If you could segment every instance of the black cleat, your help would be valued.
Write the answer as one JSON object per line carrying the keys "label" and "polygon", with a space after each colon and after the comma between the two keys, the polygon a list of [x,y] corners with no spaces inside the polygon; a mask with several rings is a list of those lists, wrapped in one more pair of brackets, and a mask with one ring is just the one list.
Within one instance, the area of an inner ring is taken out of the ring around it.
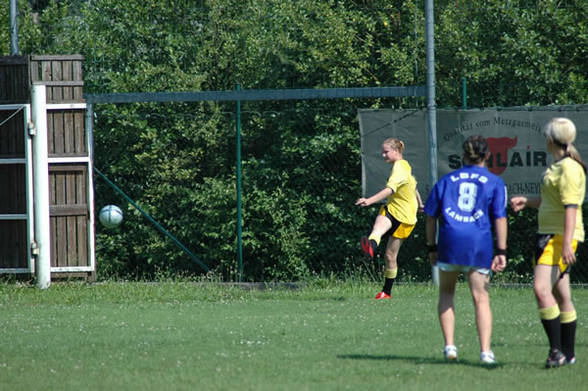
{"label": "black cleat", "polygon": [[564,354],[559,350],[558,349],[555,349],[551,350],[548,357],[546,361],[545,368],[553,368],[563,366],[566,362],[566,358]]}

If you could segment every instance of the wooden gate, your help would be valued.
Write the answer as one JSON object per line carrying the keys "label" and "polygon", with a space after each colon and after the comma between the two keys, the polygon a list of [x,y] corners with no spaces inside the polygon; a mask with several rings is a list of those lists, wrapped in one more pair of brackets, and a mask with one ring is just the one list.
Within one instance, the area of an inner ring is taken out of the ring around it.
{"label": "wooden gate", "polygon": [[0,271],[12,273],[29,273],[32,268],[32,256],[29,244],[33,234],[33,228],[29,211],[32,211],[32,199],[31,186],[32,170],[30,162],[31,143],[26,134],[26,125],[30,120],[29,109],[28,105],[2,105],[0,109],[0,189],[0,251]]}
{"label": "wooden gate", "polygon": [[[0,103],[30,104],[30,90],[32,82],[39,82],[47,86],[47,127],[49,175],[51,252],[51,272],[53,277],[76,277],[95,278],[93,195],[91,152],[91,138],[86,129],[85,120],[86,106],[82,96],[83,81],[82,76],[82,56],[14,56],[0,58]],[[30,221],[26,219],[11,224],[19,229],[18,245],[7,245],[9,241],[0,239],[0,273],[25,271],[33,273],[29,249],[31,241]],[[26,159],[23,155],[23,168],[9,168],[10,174],[3,174],[0,167],[0,185],[10,180],[20,185],[22,190],[6,193],[15,205],[14,211],[32,217],[32,206],[27,208],[20,199],[27,190]],[[26,151],[27,137],[23,126],[21,139],[13,141]],[[30,236],[23,244],[22,230]],[[3,252],[20,255],[3,257]],[[24,252],[28,251],[28,259],[22,260]],[[0,231],[8,228],[3,228],[0,214]],[[2,139],[3,126],[0,130],[0,143]],[[18,129],[12,130],[12,124],[11,132],[18,133]],[[3,157],[0,145],[0,159]]]}

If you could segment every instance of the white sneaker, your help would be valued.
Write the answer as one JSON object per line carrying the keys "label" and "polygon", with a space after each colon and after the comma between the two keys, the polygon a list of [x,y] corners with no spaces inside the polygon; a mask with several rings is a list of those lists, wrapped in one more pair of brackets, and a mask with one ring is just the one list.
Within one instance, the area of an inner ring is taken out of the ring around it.
{"label": "white sneaker", "polygon": [[458,355],[457,353],[457,349],[455,345],[446,345],[443,351],[445,359],[450,360],[452,361],[457,360]]}
{"label": "white sneaker", "polygon": [[486,352],[481,352],[480,356],[480,360],[485,364],[496,364],[496,360],[493,352],[491,351],[484,351]]}
{"label": "white sneaker", "polygon": [[576,361],[575,357],[570,358],[572,359],[567,359],[566,357],[566,364],[575,364],[576,362]]}

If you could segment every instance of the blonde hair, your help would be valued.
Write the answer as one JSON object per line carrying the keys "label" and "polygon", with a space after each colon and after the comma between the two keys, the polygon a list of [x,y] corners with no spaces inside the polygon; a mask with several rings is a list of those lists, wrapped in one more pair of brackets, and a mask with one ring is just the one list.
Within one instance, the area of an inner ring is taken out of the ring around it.
{"label": "blonde hair", "polygon": [[573,122],[567,118],[557,117],[550,120],[545,127],[544,132],[545,136],[553,142],[558,147],[565,150],[566,154],[580,164],[586,173],[586,165],[583,161],[579,153],[573,144],[576,138],[577,131]]}
{"label": "blonde hair", "polygon": [[404,144],[402,141],[395,138],[389,138],[385,140],[384,140],[382,144],[383,145],[388,146],[393,149],[401,153],[403,153],[404,149]]}

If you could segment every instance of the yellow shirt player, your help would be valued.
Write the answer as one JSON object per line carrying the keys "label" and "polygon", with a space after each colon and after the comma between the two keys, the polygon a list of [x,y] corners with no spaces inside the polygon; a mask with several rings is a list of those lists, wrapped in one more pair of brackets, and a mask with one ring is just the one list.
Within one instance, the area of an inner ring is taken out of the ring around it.
{"label": "yellow shirt player", "polygon": [[550,347],[545,366],[548,368],[575,363],[575,339],[577,320],[577,315],[572,299],[569,274],[570,266],[576,262],[576,250],[579,241],[583,241],[585,236],[582,218],[582,206],[585,194],[586,178],[586,166],[573,144],[576,137],[576,128],[573,122],[566,118],[553,118],[545,127],[546,144],[547,150],[554,159],[554,163],[546,169],[542,179],[540,197],[532,198],[518,196],[511,198],[511,204],[515,212],[527,207],[539,208],[538,217],[538,230],[535,247],[534,290],[539,310],[539,317],[548,338]]}
{"label": "yellow shirt player", "polygon": [[387,199],[387,204],[381,207],[369,237],[361,237],[361,246],[365,254],[372,258],[384,234],[389,234],[385,253],[386,261],[385,280],[383,290],[376,295],[375,299],[391,299],[391,289],[397,275],[397,258],[400,247],[404,240],[409,237],[417,221],[416,215],[418,209],[422,207],[422,200],[416,188],[417,183],[409,163],[403,159],[404,143],[396,138],[388,138],[382,144],[382,156],[386,162],[392,165],[392,170],[385,188],[369,198],[360,198],[356,201],[356,205],[365,207]]}
{"label": "yellow shirt player", "polygon": [[[392,190],[393,193],[387,197],[387,204],[385,207],[389,214],[402,223],[414,226],[417,220],[416,215],[417,215],[418,205],[417,197],[415,196],[417,183],[412,173],[412,169],[408,161],[403,159],[395,162],[389,178],[387,182],[386,187]],[[385,214],[384,207],[380,210],[380,214]]]}
{"label": "yellow shirt player", "polygon": [[[566,205],[572,205],[581,206],[585,196],[586,181],[583,167],[576,161],[570,157],[566,157],[554,163],[545,171],[542,182],[541,191],[541,204],[539,208],[538,219],[538,232],[541,234],[552,234],[563,236],[564,232],[564,227],[562,224]],[[575,212],[576,217],[572,236],[573,240],[577,242],[583,242],[585,235],[581,207],[576,207]]]}

